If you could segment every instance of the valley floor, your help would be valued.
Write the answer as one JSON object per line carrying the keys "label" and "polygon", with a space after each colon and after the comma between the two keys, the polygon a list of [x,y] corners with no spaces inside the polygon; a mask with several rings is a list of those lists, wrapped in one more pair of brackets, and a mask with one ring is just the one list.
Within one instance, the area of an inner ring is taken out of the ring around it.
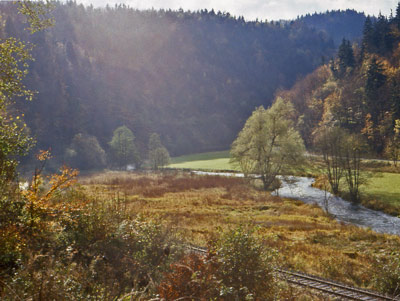
{"label": "valley floor", "polygon": [[276,250],[279,255],[280,264],[285,267],[314,274],[363,287],[375,288],[375,278],[370,275],[379,275],[380,266],[379,262],[400,249],[400,236],[378,234],[372,231],[338,223],[317,206],[306,205],[301,202],[277,197],[255,188],[243,179],[214,176],[200,176],[184,172],[170,171],[157,173],[107,172],[80,178],[80,182],[83,188],[97,199],[112,200],[118,205],[118,209],[133,215],[139,215],[160,220],[179,237],[189,243],[205,246],[207,241],[222,231],[241,224],[256,226],[258,236],[268,248]]}
{"label": "valley floor", "polygon": [[[362,204],[367,207],[375,210],[379,210],[395,216],[400,216],[400,167],[394,167],[390,161],[382,160],[364,160],[362,168],[366,182],[361,188],[362,200]],[[229,151],[202,153],[172,158],[172,164],[167,167],[179,169],[210,170],[233,170],[238,171],[238,167],[229,162]],[[323,166],[318,156],[312,156],[312,160],[309,160],[304,168],[298,171],[296,175],[308,176],[317,178],[316,187],[323,185],[317,179],[323,172]]]}

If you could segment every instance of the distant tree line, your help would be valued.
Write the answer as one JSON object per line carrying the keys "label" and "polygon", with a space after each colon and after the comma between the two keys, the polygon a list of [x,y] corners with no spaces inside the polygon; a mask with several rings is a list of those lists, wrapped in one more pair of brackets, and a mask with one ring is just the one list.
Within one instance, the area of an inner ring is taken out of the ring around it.
{"label": "distant tree line", "polygon": [[300,22],[306,24],[306,25],[330,36],[333,40],[336,46],[340,45],[343,38],[347,40],[357,41],[361,39],[363,27],[366,17],[364,13],[356,11],[352,9],[345,10],[334,10],[321,13],[308,14],[298,17],[294,22]]}
{"label": "distant tree line", "polygon": [[156,133],[151,134],[149,138],[149,145],[146,153],[140,153],[135,143],[135,137],[132,131],[127,126],[121,126],[114,130],[112,138],[108,144],[109,146],[107,154],[100,145],[96,137],[80,133],[75,135],[69,148],[67,148],[65,155],[65,162],[71,166],[79,168],[83,170],[97,169],[101,169],[107,166],[122,169],[140,169],[144,167],[155,169],[166,166],[170,163],[170,156],[168,150],[161,144],[160,136]]}

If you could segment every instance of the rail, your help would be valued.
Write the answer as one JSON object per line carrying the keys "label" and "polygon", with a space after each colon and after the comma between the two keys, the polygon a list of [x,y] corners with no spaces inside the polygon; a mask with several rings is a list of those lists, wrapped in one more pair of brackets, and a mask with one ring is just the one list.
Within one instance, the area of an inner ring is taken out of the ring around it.
{"label": "rail", "polygon": [[[354,287],[328,279],[300,272],[296,272],[281,268],[277,268],[275,271],[275,276],[280,279],[287,281],[287,282],[298,286],[307,287],[333,296],[338,297],[342,300],[363,300],[367,301],[378,300],[400,300],[400,298],[381,294],[370,290]],[[186,245],[187,250],[198,255],[203,255],[207,253],[207,249],[202,247],[190,245]]]}

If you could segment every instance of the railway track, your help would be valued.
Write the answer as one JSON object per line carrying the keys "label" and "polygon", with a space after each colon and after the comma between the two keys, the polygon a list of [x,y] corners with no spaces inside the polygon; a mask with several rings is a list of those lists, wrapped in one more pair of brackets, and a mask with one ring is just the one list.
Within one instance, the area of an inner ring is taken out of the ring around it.
{"label": "railway track", "polygon": [[308,274],[297,272],[290,271],[285,269],[275,269],[276,274],[278,278],[285,280],[289,283],[299,286],[308,287],[339,298],[343,300],[400,300],[400,298],[384,295],[378,293],[373,291],[358,288],[346,285],[338,282]]}
{"label": "railway track", "polygon": [[[290,271],[286,269],[279,268],[274,270],[277,278],[284,280],[291,284],[316,290],[337,298],[340,300],[362,300],[369,301],[378,300],[376,301],[385,300],[400,300],[400,298],[380,294],[376,292],[364,289],[362,289],[346,285],[335,281],[299,272]],[[200,255],[204,255],[207,253],[207,249],[201,247],[188,245],[187,248],[190,252]]]}

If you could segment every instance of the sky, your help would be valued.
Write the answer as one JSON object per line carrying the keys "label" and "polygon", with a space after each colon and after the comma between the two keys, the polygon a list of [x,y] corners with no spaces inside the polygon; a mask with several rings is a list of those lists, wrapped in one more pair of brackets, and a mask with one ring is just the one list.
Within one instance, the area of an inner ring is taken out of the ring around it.
{"label": "sky", "polygon": [[324,12],[327,10],[348,9],[353,9],[371,15],[378,15],[380,11],[384,15],[389,15],[391,10],[395,11],[399,0],[77,0],[77,2],[87,5],[92,4],[96,7],[105,6],[107,3],[113,7],[116,3],[122,3],[134,8],[143,9],[155,8],[156,9],[163,8],[167,9],[170,8],[175,10],[181,8],[185,10],[211,9],[223,11],[238,16],[244,16],[246,20],[254,20],[257,18],[260,20],[268,20],[293,19],[300,15],[317,12]]}

